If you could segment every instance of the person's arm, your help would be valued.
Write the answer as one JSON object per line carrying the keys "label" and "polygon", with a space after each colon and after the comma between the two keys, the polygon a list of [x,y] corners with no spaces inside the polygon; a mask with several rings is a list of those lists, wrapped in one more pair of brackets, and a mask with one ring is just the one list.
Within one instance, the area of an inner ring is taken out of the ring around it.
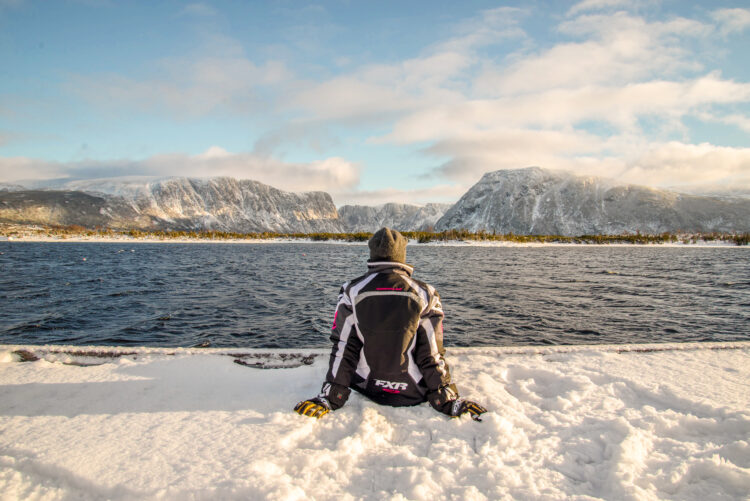
{"label": "person's arm", "polygon": [[329,400],[334,410],[344,405],[349,396],[351,384],[358,365],[362,346],[362,342],[357,332],[351,301],[344,287],[342,287],[334,318],[330,339],[333,343],[326,380],[323,389],[327,389],[326,385],[330,385],[328,389]]}
{"label": "person's arm", "polygon": [[342,287],[333,321],[331,339],[333,344],[330,357],[329,366],[325,381],[318,396],[312,399],[301,402],[295,407],[295,411],[301,414],[319,418],[330,410],[335,410],[343,406],[349,397],[351,383],[358,364],[362,343],[357,334],[351,302],[344,287]]}
{"label": "person's arm", "polygon": [[457,392],[451,382],[450,370],[444,357],[445,351],[443,344],[443,321],[444,315],[439,294],[432,288],[428,286],[429,298],[429,304],[422,313],[417,331],[417,340],[415,352],[415,360],[419,368],[429,392],[434,392],[451,385],[457,398]]}
{"label": "person's arm", "polygon": [[445,350],[443,343],[443,324],[444,314],[439,294],[432,287],[428,286],[429,298],[429,303],[421,318],[417,333],[417,338],[415,358],[428,389],[427,397],[430,404],[435,410],[453,417],[457,417],[468,412],[474,420],[481,420],[478,416],[487,411],[485,408],[474,402],[460,398],[457,388],[452,382],[449,368],[444,356]]}

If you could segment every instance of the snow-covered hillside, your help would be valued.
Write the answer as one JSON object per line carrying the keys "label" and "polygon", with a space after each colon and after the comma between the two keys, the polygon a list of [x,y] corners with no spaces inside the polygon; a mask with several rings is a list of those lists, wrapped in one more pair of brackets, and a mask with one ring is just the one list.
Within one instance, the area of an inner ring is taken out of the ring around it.
{"label": "snow-covered hillside", "polygon": [[[289,193],[255,181],[217,177],[208,179],[172,178],[156,180],[120,179],[70,182],[53,191],[17,192],[8,194],[1,200],[0,217],[15,222],[36,222],[34,218],[41,213],[45,215],[43,223],[60,224],[86,224],[75,219],[83,206],[94,207],[101,217],[97,224],[103,226],[180,230],[215,230],[239,232],[340,232],[344,230],[338,219],[338,214],[330,196],[324,192]],[[57,200],[62,197],[73,198],[84,194],[96,198],[82,205]],[[19,193],[27,193],[21,201]],[[13,205],[23,201],[23,206]],[[49,210],[51,204],[56,210]]]}
{"label": "snow-covered hillside", "polygon": [[404,231],[418,231],[433,228],[440,217],[450,208],[451,204],[442,204],[432,203],[421,206],[405,204],[389,203],[383,205],[373,206],[346,205],[339,208],[339,215],[348,232],[373,232],[384,226]]}
{"label": "snow-covered hillside", "polygon": [[611,181],[594,177],[581,177],[565,172],[531,167],[526,169],[496,171],[485,174],[436,224],[437,229],[460,229],[494,231],[499,233],[579,235],[588,234],[618,234],[626,232],[658,233],[683,231],[690,232],[713,232],[750,231],[750,199],[727,199],[682,194],[633,185],[619,185]]}
{"label": "snow-covered hillside", "polygon": [[28,189],[25,187],[20,185],[7,183],[0,183],[0,192],[5,192],[22,191]]}
{"label": "snow-covered hillside", "polygon": [[148,216],[138,212],[124,198],[74,191],[18,190],[19,191],[0,192],[0,222],[23,224],[63,225],[78,225],[91,228],[98,227],[106,227],[118,229],[158,229],[157,223]]}

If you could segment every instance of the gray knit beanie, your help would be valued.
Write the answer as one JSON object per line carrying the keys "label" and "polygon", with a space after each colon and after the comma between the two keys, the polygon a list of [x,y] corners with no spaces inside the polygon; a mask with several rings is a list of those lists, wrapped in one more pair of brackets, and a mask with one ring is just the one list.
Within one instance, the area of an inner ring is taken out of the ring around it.
{"label": "gray knit beanie", "polygon": [[372,236],[368,243],[370,251],[370,261],[391,261],[395,262],[406,263],[406,251],[407,239],[401,235],[398,231],[385,227],[383,227]]}

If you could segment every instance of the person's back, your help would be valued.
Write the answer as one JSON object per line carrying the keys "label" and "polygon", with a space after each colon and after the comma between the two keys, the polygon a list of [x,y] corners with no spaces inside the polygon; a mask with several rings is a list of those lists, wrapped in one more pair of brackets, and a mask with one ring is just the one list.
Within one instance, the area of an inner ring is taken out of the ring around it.
{"label": "person's back", "polygon": [[406,253],[406,239],[397,231],[384,228],[375,233],[369,242],[371,256],[366,274],[344,284],[341,289],[334,319],[331,338],[333,345],[326,381],[318,397],[300,403],[294,408],[297,413],[319,417],[331,409],[336,410],[345,403],[352,387],[379,404],[397,406],[417,405],[428,400],[435,409],[455,417],[468,411],[475,419],[486,410],[477,404],[459,398],[444,357],[442,320],[444,315],[439,295],[432,286],[412,278],[413,268],[405,263]]}
{"label": "person's back", "polygon": [[[442,347],[442,308],[439,297],[433,288],[410,277],[413,270],[410,266],[396,262],[377,261],[368,263],[369,273],[346,284],[342,289],[332,339],[335,344],[327,377],[328,382],[360,390],[376,402],[388,405],[413,405],[423,402],[429,386],[440,387],[450,383],[450,376],[438,346]],[[424,379],[430,379],[433,384],[428,385]]]}

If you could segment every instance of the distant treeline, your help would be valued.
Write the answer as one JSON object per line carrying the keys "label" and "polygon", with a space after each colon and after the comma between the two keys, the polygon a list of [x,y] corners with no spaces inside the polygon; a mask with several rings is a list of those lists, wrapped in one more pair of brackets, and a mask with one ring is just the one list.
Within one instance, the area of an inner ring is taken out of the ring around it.
{"label": "distant treeline", "polygon": [[[106,228],[91,229],[80,226],[44,226],[0,225],[0,234],[8,237],[30,235],[55,237],[63,239],[72,237],[109,238],[128,237],[138,239],[155,239],[160,240],[183,239],[208,240],[240,240],[307,239],[315,241],[329,241],[366,242],[373,234],[368,232],[346,233],[292,233],[258,232],[243,233],[207,230],[148,231],[136,229],[124,230],[117,230]],[[402,231],[404,236],[419,243],[459,241],[474,241],[532,243],[614,244],[647,244],[717,242],[730,242],[741,246],[750,244],[750,233],[712,233],[686,234],[682,233],[599,235],[564,236],[558,235],[537,235],[499,234],[484,231],[472,232],[465,230],[449,230],[441,232],[413,231]]]}
{"label": "distant treeline", "polygon": [[571,236],[553,235],[520,235],[512,233],[500,234],[482,231],[476,232],[470,232],[466,230],[448,230],[439,233],[429,232],[403,232],[404,235],[419,242],[467,240],[472,241],[490,241],[524,243],[563,243],[586,244],[616,244],[620,243],[635,244],[690,243],[695,243],[699,241],[712,242],[731,242],[737,245],[748,245],[750,241],[750,233],[704,233],[692,234],[674,233],[648,234],[592,235]]}

